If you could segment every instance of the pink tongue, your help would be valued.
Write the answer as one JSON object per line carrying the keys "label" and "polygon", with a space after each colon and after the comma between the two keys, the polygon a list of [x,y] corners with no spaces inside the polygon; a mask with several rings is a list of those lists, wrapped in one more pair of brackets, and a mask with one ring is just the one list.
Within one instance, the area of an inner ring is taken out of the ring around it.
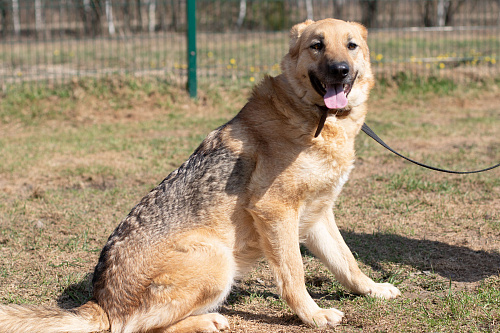
{"label": "pink tongue", "polygon": [[346,107],[348,103],[347,98],[344,92],[343,85],[341,84],[337,84],[335,85],[330,85],[326,87],[327,92],[324,96],[324,101],[326,106],[330,109],[340,109]]}

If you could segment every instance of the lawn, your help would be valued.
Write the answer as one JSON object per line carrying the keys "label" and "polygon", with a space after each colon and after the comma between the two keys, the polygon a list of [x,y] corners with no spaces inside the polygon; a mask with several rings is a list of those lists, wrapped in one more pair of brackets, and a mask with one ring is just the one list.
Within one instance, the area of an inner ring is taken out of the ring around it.
{"label": "lawn", "polygon": [[[66,308],[80,305],[90,297],[90,278],[101,248],[117,224],[144,195],[184,161],[210,131],[230,119],[244,104],[251,91],[248,80],[221,85],[209,84],[199,87],[200,95],[195,102],[183,91],[158,80],[111,78],[98,81],[82,80],[57,88],[14,88],[0,100],[0,303],[58,305]],[[346,313],[344,321],[333,332],[492,332],[500,330],[500,170],[474,175],[448,175],[419,168],[394,156],[362,133],[358,136],[356,166],[337,203],[335,214],[341,231],[363,270],[377,281],[395,283],[403,293],[400,298],[387,301],[353,295],[337,283],[329,272],[304,248],[303,255],[308,290],[321,307],[335,307]],[[475,82],[463,86],[441,79],[422,79],[401,75],[392,80],[380,81],[372,94],[367,122],[387,143],[410,157],[433,165],[457,170],[482,168],[500,162],[500,85],[499,81]],[[249,275],[237,283],[221,310],[229,319],[232,332],[320,332],[324,330],[306,328],[279,297],[267,263],[262,260]]]}

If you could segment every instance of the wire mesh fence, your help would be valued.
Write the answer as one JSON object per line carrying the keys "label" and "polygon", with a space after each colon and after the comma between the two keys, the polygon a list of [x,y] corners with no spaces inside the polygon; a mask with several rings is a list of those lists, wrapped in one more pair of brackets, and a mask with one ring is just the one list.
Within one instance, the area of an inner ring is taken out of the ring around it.
{"label": "wire mesh fence", "polygon": [[[225,79],[258,80],[264,73],[277,74],[280,70],[278,62],[287,51],[288,31],[293,25],[306,19],[319,19],[331,17],[360,22],[369,28],[369,42],[374,71],[381,76],[393,76],[400,72],[451,77],[458,80],[496,76],[500,75],[500,0],[243,0],[198,0],[196,6],[198,80],[202,82]],[[0,0],[0,79],[2,87],[22,82],[50,82],[61,83],[84,77],[101,77],[113,74],[127,74],[137,76],[156,76],[178,85],[184,85],[187,79],[186,0]]]}

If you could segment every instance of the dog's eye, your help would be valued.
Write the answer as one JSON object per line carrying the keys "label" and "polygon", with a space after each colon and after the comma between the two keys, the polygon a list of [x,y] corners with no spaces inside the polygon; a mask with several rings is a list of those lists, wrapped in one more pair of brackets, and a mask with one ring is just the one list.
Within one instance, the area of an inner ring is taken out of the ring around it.
{"label": "dog's eye", "polygon": [[358,46],[358,45],[352,42],[349,42],[347,46],[349,50],[355,50]]}
{"label": "dog's eye", "polygon": [[322,42],[317,42],[313,44],[310,47],[310,48],[315,50],[319,50],[323,49],[324,46]]}

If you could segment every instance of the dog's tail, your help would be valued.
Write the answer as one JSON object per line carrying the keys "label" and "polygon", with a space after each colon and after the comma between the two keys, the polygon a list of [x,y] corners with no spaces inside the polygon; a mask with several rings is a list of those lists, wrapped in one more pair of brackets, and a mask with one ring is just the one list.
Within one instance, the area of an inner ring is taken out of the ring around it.
{"label": "dog's tail", "polygon": [[65,332],[72,333],[95,332],[109,329],[110,326],[107,314],[95,301],[90,301],[77,308],[68,310],[57,308],[11,305],[0,305],[0,333],[48,333]]}

